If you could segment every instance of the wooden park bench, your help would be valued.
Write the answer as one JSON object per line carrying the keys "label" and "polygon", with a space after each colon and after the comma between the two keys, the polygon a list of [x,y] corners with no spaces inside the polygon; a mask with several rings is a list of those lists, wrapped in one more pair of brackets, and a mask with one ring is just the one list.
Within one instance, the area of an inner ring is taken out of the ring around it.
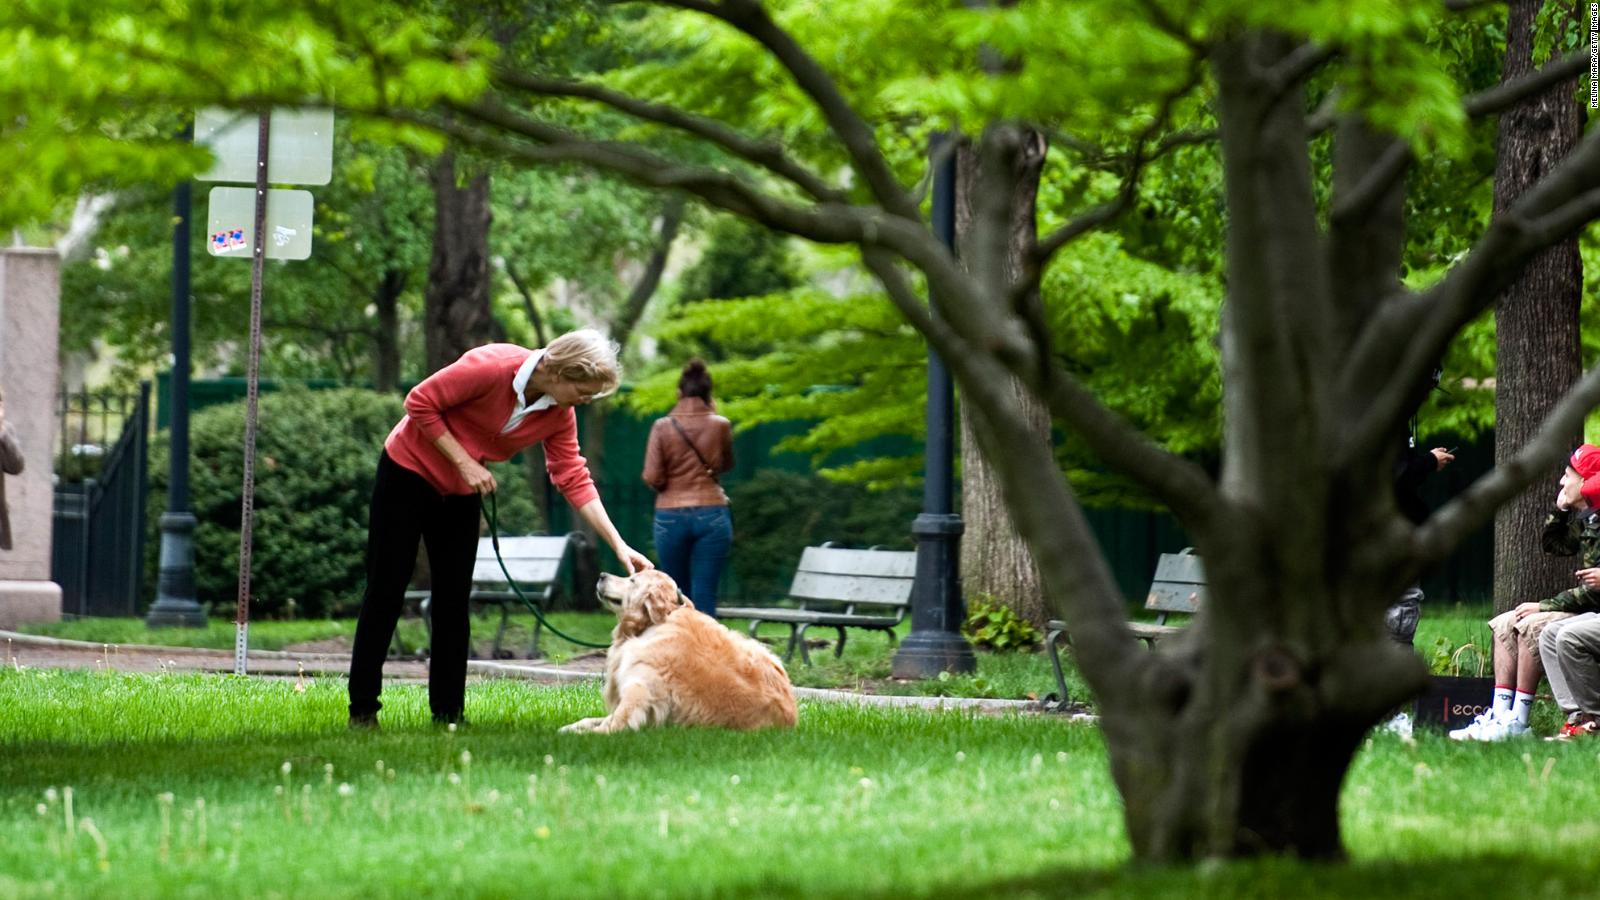
{"label": "wooden park bench", "polygon": [[[492,658],[502,658],[502,644],[512,610],[522,605],[505,574],[507,570],[524,596],[546,610],[559,584],[561,567],[568,555],[572,535],[500,537],[500,554],[506,564],[503,572],[490,537],[480,537],[472,576],[473,586],[468,602],[479,607],[499,606],[500,616],[492,650]],[[407,591],[407,601],[418,601],[431,643],[431,591]],[[536,616],[528,658],[537,658],[542,625]]]}
{"label": "wooden park bench", "polygon": [[916,563],[915,551],[855,550],[836,548],[827,543],[805,548],[787,596],[799,602],[797,607],[724,607],[717,610],[718,619],[750,619],[749,633],[753,638],[762,622],[786,623],[791,629],[785,659],[791,658],[797,647],[806,666],[811,663],[805,642],[806,631],[813,625],[837,629],[836,657],[842,655],[848,627],[886,632],[891,643],[896,641],[895,629],[903,620],[909,608]]}
{"label": "wooden park bench", "polygon": [[[1157,613],[1156,622],[1129,622],[1128,628],[1151,648],[1156,641],[1181,630],[1180,626],[1166,624],[1170,613],[1194,614],[1202,603],[1205,584],[1204,572],[1200,557],[1192,553],[1192,548],[1185,548],[1177,554],[1161,553],[1144,607]],[[1058,706],[1065,704],[1069,696],[1058,652],[1058,643],[1064,638],[1071,643],[1066,622],[1052,619],[1047,625],[1046,645],[1053,667],[1057,690],[1053,703]]]}

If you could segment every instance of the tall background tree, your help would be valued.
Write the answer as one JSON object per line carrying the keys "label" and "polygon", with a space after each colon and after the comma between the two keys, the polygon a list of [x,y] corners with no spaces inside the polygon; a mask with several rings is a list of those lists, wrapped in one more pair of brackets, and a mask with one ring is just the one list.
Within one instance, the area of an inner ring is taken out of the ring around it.
{"label": "tall background tree", "polygon": [[[1583,285],[1583,269],[1576,235],[1551,245],[1533,259],[1496,304],[1495,457],[1498,465],[1513,459],[1538,432],[1549,412],[1581,375],[1579,311]],[[1494,197],[1494,214],[1504,216],[1522,196],[1570,154],[1582,135],[1583,120],[1575,80],[1558,83],[1517,103],[1500,116]],[[1534,539],[1553,502],[1549,490],[1531,490],[1516,497],[1495,515],[1495,609],[1504,610],[1528,600],[1551,596],[1573,585],[1571,561],[1545,554]],[[1548,58],[1552,42],[1570,52],[1579,32],[1578,6],[1537,0],[1511,0],[1508,10],[1502,84],[1523,79],[1535,70],[1536,19],[1543,17],[1543,57]],[[1563,436],[1574,445],[1583,439],[1581,427]]]}

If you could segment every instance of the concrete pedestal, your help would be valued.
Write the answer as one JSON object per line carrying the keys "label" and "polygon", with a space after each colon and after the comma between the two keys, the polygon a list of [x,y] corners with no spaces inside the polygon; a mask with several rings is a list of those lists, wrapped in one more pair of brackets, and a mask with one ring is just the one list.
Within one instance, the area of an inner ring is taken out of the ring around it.
{"label": "concrete pedestal", "polygon": [[4,393],[5,419],[16,433],[26,467],[20,475],[5,477],[5,492],[14,543],[12,550],[0,550],[0,628],[10,629],[20,623],[58,620],[61,616],[61,588],[50,581],[53,493],[52,477],[58,383],[59,256],[52,249],[0,248],[0,387]]}

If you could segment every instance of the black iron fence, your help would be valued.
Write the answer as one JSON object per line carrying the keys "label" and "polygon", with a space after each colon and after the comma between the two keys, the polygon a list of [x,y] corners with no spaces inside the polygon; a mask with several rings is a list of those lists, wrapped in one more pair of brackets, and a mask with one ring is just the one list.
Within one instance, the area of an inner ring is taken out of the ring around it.
{"label": "black iron fence", "polygon": [[52,550],[52,579],[63,588],[63,614],[83,616],[127,616],[136,614],[142,573],[150,411],[150,385],[146,381],[135,395],[78,392],[61,394],[58,404],[60,445],[55,468],[54,528]]}

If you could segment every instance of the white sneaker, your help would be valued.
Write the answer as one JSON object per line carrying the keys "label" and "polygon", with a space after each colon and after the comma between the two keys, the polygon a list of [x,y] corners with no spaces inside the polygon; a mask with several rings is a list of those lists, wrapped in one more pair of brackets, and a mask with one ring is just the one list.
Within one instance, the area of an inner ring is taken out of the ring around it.
{"label": "white sneaker", "polygon": [[1400,712],[1380,727],[1381,731],[1399,736],[1403,739],[1411,737],[1413,732],[1413,725],[1408,713]]}
{"label": "white sneaker", "polygon": [[1502,716],[1491,710],[1479,715],[1470,725],[1460,729],[1452,730],[1449,734],[1450,739],[1495,742],[1529,734],[1529,728],[1527,724],[1519,722],[1509,714]]}

